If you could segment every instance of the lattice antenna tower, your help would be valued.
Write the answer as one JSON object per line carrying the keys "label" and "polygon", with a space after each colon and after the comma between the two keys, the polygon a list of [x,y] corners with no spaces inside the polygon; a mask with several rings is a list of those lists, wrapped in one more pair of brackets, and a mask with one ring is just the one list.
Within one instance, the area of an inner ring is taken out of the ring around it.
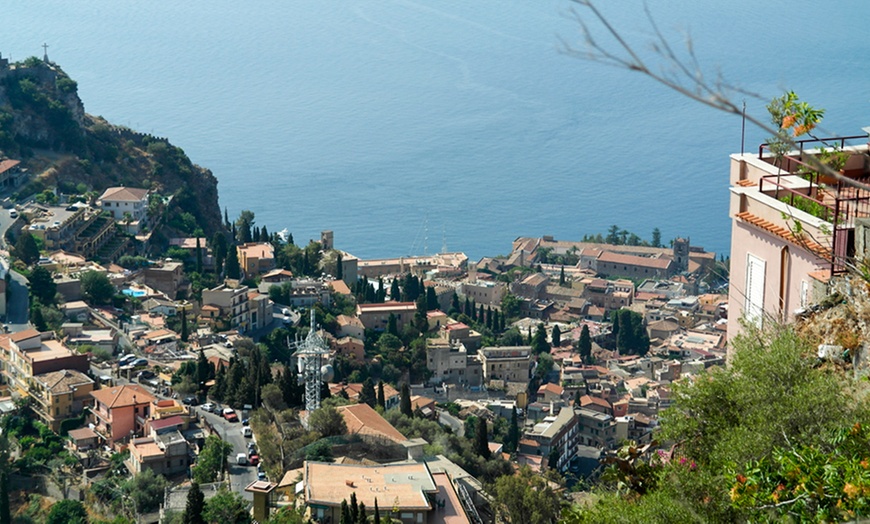
{"label": "lattice antenna tower", "polygon": [[319,408],[321,401],[321,386],[324,378],[323,361],[325,356],[329,354],[325,340],[317,332],[315,321],[315,311],[312,307],[310,321],[310,331],[304,340],[297,341],[295,345],[297,349],[293,354],[297,361],[297,367],[300,378],[305,383],[305,408],[309,413]]}

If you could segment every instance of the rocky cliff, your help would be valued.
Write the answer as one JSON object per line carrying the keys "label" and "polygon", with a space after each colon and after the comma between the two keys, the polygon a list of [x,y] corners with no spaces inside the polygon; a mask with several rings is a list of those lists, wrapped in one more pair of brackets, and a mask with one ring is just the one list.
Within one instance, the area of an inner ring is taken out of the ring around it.
{"label": "rocky cliff", "polygon": [[[77,92],[77,84],[55,64],[31,58],[23,62],[8,64],[0,59],[0,158],[7,157],[17,159],[35,175],[26,186],[18,189],[18,196],[24,196],[54,187],[65,193],[98,193],[110,186],[139,187],[153,189],[165,196],[173,196],[167,222],[184,213],[189,213],[208,236],[223,227],[218,204],[217,181],[210,171],[192,163],[182,150],[163,138],[139,133],[87,114]],[[191,224],[189,220],[176,223]]]}

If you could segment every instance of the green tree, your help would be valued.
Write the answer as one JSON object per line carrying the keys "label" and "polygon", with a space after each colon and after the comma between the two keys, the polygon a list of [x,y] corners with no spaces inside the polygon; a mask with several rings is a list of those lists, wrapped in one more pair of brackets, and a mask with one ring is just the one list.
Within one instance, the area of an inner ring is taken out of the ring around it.
{"label": "green tree", "polygon": [[531,471],[527,466],[523,466],[517,475],[506,475],[498,478],[495,483],[493,491],[494,505],[498,518],[509,524],[552,524],[558,519],[560,508],[560,497],[550,486],[545,478]]}
{"label": "green tree", "polygon": [[551,339],[552,337],[552,347],[561,347],[561,330],[558,325],[555,325],[552,330]]}
{"label": "green tree", "polygon": [[35,237],[28,232],[23,232],[18,238],[15,245],[14,254],[18,259],[24,262],[28,266],[36,262],[40,257],[40,251]]}
{"label": "green tree", "polygon": [[508,453],[513,453],[517,450],[520,435],[519,430],[518,417],[516,408],[513,407],[511,417],[510,424],[507,436],[505,440],[505,448]]}
{"label": "green tree", "polygon": [[190,490],[188,491],[186,505],[182,518],[182,524],[206,524],[203,516],[203,512],[205,508],[205,502],[204,495],[200,488],[198,483],[193,481]]}
{"label": "green tree", "polygon": [[54,304],[57,291],[57,287],[50,272],[42,266],[37,266],[30,272],[29,282],[30,292],[31,296],[37,299],[42,305],[50,305]]}
{"label": "green tree", "polygon": [[403,383],[401,387],[400,394],[400,412],[404,415],[409,417],[413,416],[411,399],[410,390],[408,383]]}
{"label": "green tree", "polygon": [[47,524],[87,524],[89,521],[86,510],[83,504],[76,500],[66,499],[56,503],[52,506],[45,522]]}
{"label": "green tree", "polygon": [[[343,257],[341,252],[338,252],[336,256],[336,279],[340,280],[343,279]],[[383,287],[380,288],[383,289]]]}
{"label": "green tree", "polygon": [[196,463],[192,469],[193,477],[195,481],[201,484],[215,482],[223,471],[226,466],[227,458],[232,451],[232,445],[222,440],[216,435],[209,435],[206,439],[205,443]]}
{"label": "green tree", "polygon": [[391,312],[388,318],[388,320],[386,332],[394,336],[398,336],[397,319],[394,313]]}
{"label": "green tree", "polygon": [[180,337],[183,342],[187,342],[189,337],[188,329],[187,316],[187,308],[181,308],[180,314],[181,330]]}
{"label": "green tree", "polygon": [[83,273],[80,278],[82,294],[89,303],[101,305],[110,303],[115,293],[115,289],[108,277],[105,273],[91,270]]}
{"label": "green tree", "polygon": [[240,214],[234,225],[235,225],[237,229],[238,241],[242,243],[251,242],[252,240],[252,231],[255,221],[255,214],[249,210],[243,210]]}
{"label": "green tree", "polygon": [[11,524],[11,510],[9,493],[10,483],[10,470],[11,466],[10,462],[9,445],[8,438],[4,435],[0,434],[0,524]]}
{"label": "green tree", "polygon": [[613,324],[614,326],[613,333],[616,339],[617,350],[624,354],[633,354],[643,356],[649,351],[649,338],[643,323],[643,316],[639,313],[625,308],[612,312]]}
{"label": "green tree", "polygon": [[380,514],[377,497],[375,497],[374,502],[373,524],[380,524]]}
{"label": "green tree", "polygon": [[659,228],[654,228],[652,232],[652,236],[651,243],[652,247],[658,248],[662,246],[661,241],[661,232]]}
{"label": "green tree", "polygon": [[566,281],[565,276],[565,269],[563,264],[560,269],[559,286],[564,286]]}
{"label": "green tree", "polygon": [[488,427],[486,419],[478,416],[475,432],[475,441],[474,445],[476,453],[486,460],[490,460],[491,453],[489,448]]}
{"label": "green tree", "polygon": [[359,397],[359,402],[367,404],[371,407],[375,407],[377,403],[377,395],[374,384],[373,380],[369,377],[364,380],[362,386]]}
{"label": "green tree", "polygon": [[225,264],[227,277],[231,279],[241,279],[241,268],[239,263],[237,251],[235,246],[229,246],[227,251],[226,262]]}
{"label": "green tree", "polygon": [[379,380],[377,391],[377,405],[385,409],[385,401],[384,382]]}
{"label": "green tree", "polygon": [[591,360],[592,350],[592,342],[589,330],[588,325],[584,324],[581,330],[580,336],[578,340],[577,347],[583,362],[588,364]]}
{"label": "green tree", "polygon": [[252,520],[249,510],[248,503],[243,499],[239,493],[229,491],[226,487],[222,487],[217,494],[207,501],[203,513],[204,520],[209,524],[250,524]]}
{"label": "green tree", "polygon": [[436,294],[434,286],[430,286],[426,288],[426,310],[430,311],[439,309],[439,305]]}
{"label": "green tree", "polygon": [[549,342],[548,344],[546,334],[543,323],[539,323],[535,332],[535,333],[530,342],[531,349],[534,354],[549,353],[551,348]]}
{"label": "green tree", "polygon": [[501,300],[501,311],[503,315],[509,319],[513,319],[519,317],[521,309],[521,299],[509,292],[505,292]]}
{"label": "green tree", "polygon": [[44,332],[50,330],[44,318],[43,313],[43,308],[37,304],[36,304],[31,307],[31,321],[34,327],[37,331]]}
{"label": "green tree", "polygon": [[227,243],[225,235],[221,231],[216,232],[212,240],[212,252],[215,263],[215,272],[218,276],[222,273],[223,267],[223,263],[226,258],[227,250]]}
{"label": "green tree", "polygon": [[203,270],[203,257],[201,243],[199,236],[197,236],[196,241],[196,272],[201,274]]}
{"label": "green tree", "polygon": [[151,469],[147,469],[132,477],[124,486],[124,491],[128,493],[134,503],[137,513],[149,513],[157,511],[163,502],[165,490],[167,483],[166,479],[161,475],[156,475]]}
{"label": "green tree", "polygon": [[401,293],[398,278],[393,278],[390,289],[390,300],[397,301],[401,299]]}
{"label": "green tree", "polygon": [[334,406],[324,406],[312,412],[309,416],[309,425],[310,429],[324,437],[343,435],[347,432],[347,427],[343,417]]}

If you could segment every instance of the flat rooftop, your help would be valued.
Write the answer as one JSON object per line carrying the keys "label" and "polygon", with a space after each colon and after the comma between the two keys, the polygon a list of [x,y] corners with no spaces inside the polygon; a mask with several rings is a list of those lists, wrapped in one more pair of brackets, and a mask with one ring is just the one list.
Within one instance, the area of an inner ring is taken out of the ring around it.
{"label": "flat rooftop", "polygon": [[358,501],[364,503],[367,508],[373,508],[375,499],[379,499],[379,506],[386,508],[397,507],[401,510],[432,510],[427,494],[438,492],[435,481],[425,463],[406,463],[372,466],[311,462],[306,462],[304,468],[306,499],[309,504],[317,504],[331,506],[338,506],[354,492]]}

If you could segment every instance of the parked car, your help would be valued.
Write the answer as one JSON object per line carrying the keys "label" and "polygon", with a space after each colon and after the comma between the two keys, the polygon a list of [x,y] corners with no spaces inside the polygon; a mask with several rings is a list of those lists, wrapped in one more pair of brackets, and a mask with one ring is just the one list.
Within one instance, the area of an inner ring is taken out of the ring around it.
{"label": "parked car", "polygon": [[237,453],[237,464],[240,465],[248,465],[248,460],[247,456],[243,453],[239,453],[238,455]]}
{"label": "parked car", "polygon": [[232,408],[227,407],[223,409],[222,416],[229,422],[236,422],[238,421],[238,417],[235,412]]}
{"label": "parked car", "polygon": [[250,465],[254,466],[259,464],[259,456],[255,454],[256,455],[252,455],[248,458]]}
{"label": "parked car", "polygon": [[260,470],[258,470],[258,480],[266,480],[266,474],[264,471]]}
{"label": "parked car", "polygon": [[149,370],[144,370],[137,373],[137,379],[141,381],[154,378],[156,375],[155,373]]}
{"label": "parked car", "polygon": [[242,425],[244,426],[248,426],[249,424],[249,419],[246,418],[242,420]]}
{"label": "parked car", "polygon": [[137,358],[129,364],[131,366],[135,368],[136,367],[141,367],[149,365],[147,359],[143,358]]}
{"label": "parked car", "polygon": [[130,364],[137,359],[136,355],[132,354],[128,354],[119,358],[118,364],[121,366],[125,366]]}
{"label": "parked car", "polygon": [[195,406],[199,404],[197,397],[193,396],[187,396],[189,397],[185,397],[182,401],[183,404],[191,406]]}
{"label": "parked car", "polygon": [[255,454],[257,453],[256,449],[257,450],[256,446],[254,442],[249,442],[248,445],[248,450],[249,454]]}
{"label": "parked car", "polygon": [[215,405],[214,404],[209,402],[202,405],[202,409],[207,412],[212,413],[214,413],[215,409]]}
{"label": "parked car", "polygon": [[252,436],[252,429],[248,426],[246,426],[242,428],[242,432],[243,436],[247,438],[251,438]]}

